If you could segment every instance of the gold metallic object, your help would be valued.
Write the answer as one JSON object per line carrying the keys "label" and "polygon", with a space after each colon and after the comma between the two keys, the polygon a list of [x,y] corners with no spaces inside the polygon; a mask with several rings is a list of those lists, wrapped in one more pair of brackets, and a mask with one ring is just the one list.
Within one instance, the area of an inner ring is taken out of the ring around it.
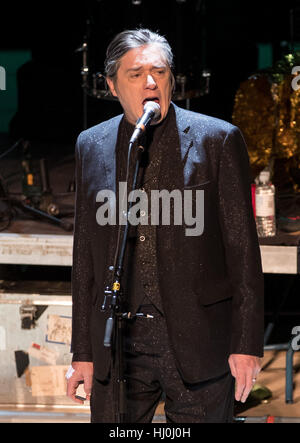
{"label": "gold metallic object", "polygon": [[116,282],[114,282],[113,285],[113,291],[119,291],[120,287],[120,283]]}
{"label": "gold metallic object", "polygon": [[287,55],[273,67],[255,74],[241,84],[236,94],[232,119],[233,123],[242,130],[247,144],[251,166],[254,176],[262,169],[268,165],[271,160],[275,161],[275,165],[280,172],[280,176],[274,171],[275,176],[273,181],[278,181],[283,185],[290,181],[295,190],[300,189],[300,88],[292,88],[292,82],[296,74],[292,74],[293,67],[300,66],[300,53]]}

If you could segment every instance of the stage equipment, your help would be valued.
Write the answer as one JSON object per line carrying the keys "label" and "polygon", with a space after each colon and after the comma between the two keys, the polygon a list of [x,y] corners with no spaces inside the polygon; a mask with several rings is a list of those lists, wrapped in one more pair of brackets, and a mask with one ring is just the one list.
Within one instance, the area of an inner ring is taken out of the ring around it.
{"label": "stage equipment", "polygon": [[254,74],[241,84],[236,94],[232,119],[233,123],[242,130],[247,144],[252,171],[254,177],[272,161],[274,162],[274,168],[272,180],[276,187],[292,187],[294,191],[299,191],[300,185],[300,88],[293,88],[296,73],[292,74],[293,67],[300,66],[300,52],[287,55],[272,67]]}
{"label": "stage equipment", "polygon": [[[6,187],[5,180],[0,175],[0,221],[5,222],[5,226],[0,229],[5,230],[9,225],[14,215],[15,209],[18,208],[25,212],[30,213],[36,218],[45,220],[55,224],[67,231],[73,230],[73,224],[67,221],[57,218],[60,213],[59,206],[55,203],[50,185],[46,159],[42,158],[38,160],[32,158],[30,150],[30,143],[21,139],[13,146],[22,145],[23,150],[22,169],[22,194],[20,198],[12,197],[9,193]],[[6,152],[11,152],[11,148]]]}
{"label": "stage equipment", "polygon": [[59,210],[58,206],[54,203],[49,181],[47,162],[45,158],[38,159],[39,169],[37,166],[37,162],[32,159],[29,148],[30,147],[29,142],[24,142],[23,152],[24,156],[22,162],[23,175],[22,184],[23,195],[25,196],[26,202],[50,215],[58,216]]}
{"label": "stage equipment", "polygon": [[83,42],[81,46],[82,47],[77,48],[75,52],[81,52],[82,54],[82,59],[83,57],[81,72],[82,80],[83,102],[83,128],[86,129],[87,127],[87,98],[89,85],[88,80],[89,76],[88,55],[88,47],[87,36],[84,36]]}

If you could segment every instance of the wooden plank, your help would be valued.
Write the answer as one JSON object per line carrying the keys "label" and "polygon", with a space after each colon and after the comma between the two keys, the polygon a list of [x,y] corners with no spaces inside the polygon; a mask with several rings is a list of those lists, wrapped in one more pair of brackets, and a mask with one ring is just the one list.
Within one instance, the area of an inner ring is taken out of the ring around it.
{"label": "wooden plank", "polygon": [[[0,233],[0,264],[17,264],[59,266],[72,266],[73,235],[20,234],[12,233]],[[294,274],[298,273],[298,246],[293,246],[260,245],[263,271],[265,273]]]}
{"label": "wooden plank", "polygon": [[11,264],[43,265],[66,266],[72,266],[73,235],[55,235],[33,234],[0,233],[0,263]]}

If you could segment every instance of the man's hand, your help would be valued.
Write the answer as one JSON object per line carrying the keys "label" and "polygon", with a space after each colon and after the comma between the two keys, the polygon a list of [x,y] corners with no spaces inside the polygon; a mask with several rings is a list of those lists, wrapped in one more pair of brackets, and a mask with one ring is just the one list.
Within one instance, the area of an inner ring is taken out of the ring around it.
{"label": "man's hand", "polygon": [[67,396],[77,403],[84,404],[84,401],[76,397],[76,391],[80,383],[84,383],[84,390],[86,394],[86,400],[90,400],[91,391],[92,387],[93,371],[93,362],[73,362],[72,367],[74,371],[70,377],[67,382]]}
{"label": "man's hand", "polygon": [[236,384],[235,399],[244,403],[246,400],[254,384],[258,374],[261,368],[261,359],[258,357],[250,355],[238,354],[231,354],[228,360],[230,368],[232,375],[236,380]]}

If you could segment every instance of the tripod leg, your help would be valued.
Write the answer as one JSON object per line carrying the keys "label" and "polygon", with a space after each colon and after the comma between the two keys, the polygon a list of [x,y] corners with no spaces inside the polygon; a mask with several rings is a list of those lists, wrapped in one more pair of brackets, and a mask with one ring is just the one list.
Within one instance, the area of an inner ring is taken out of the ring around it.
{"label": "tripod leg", "polygon": [[293,359],[294,351],[292,348],[291,343],[288,350],[287,349],[286,358],[286,403],[293,403]]}

